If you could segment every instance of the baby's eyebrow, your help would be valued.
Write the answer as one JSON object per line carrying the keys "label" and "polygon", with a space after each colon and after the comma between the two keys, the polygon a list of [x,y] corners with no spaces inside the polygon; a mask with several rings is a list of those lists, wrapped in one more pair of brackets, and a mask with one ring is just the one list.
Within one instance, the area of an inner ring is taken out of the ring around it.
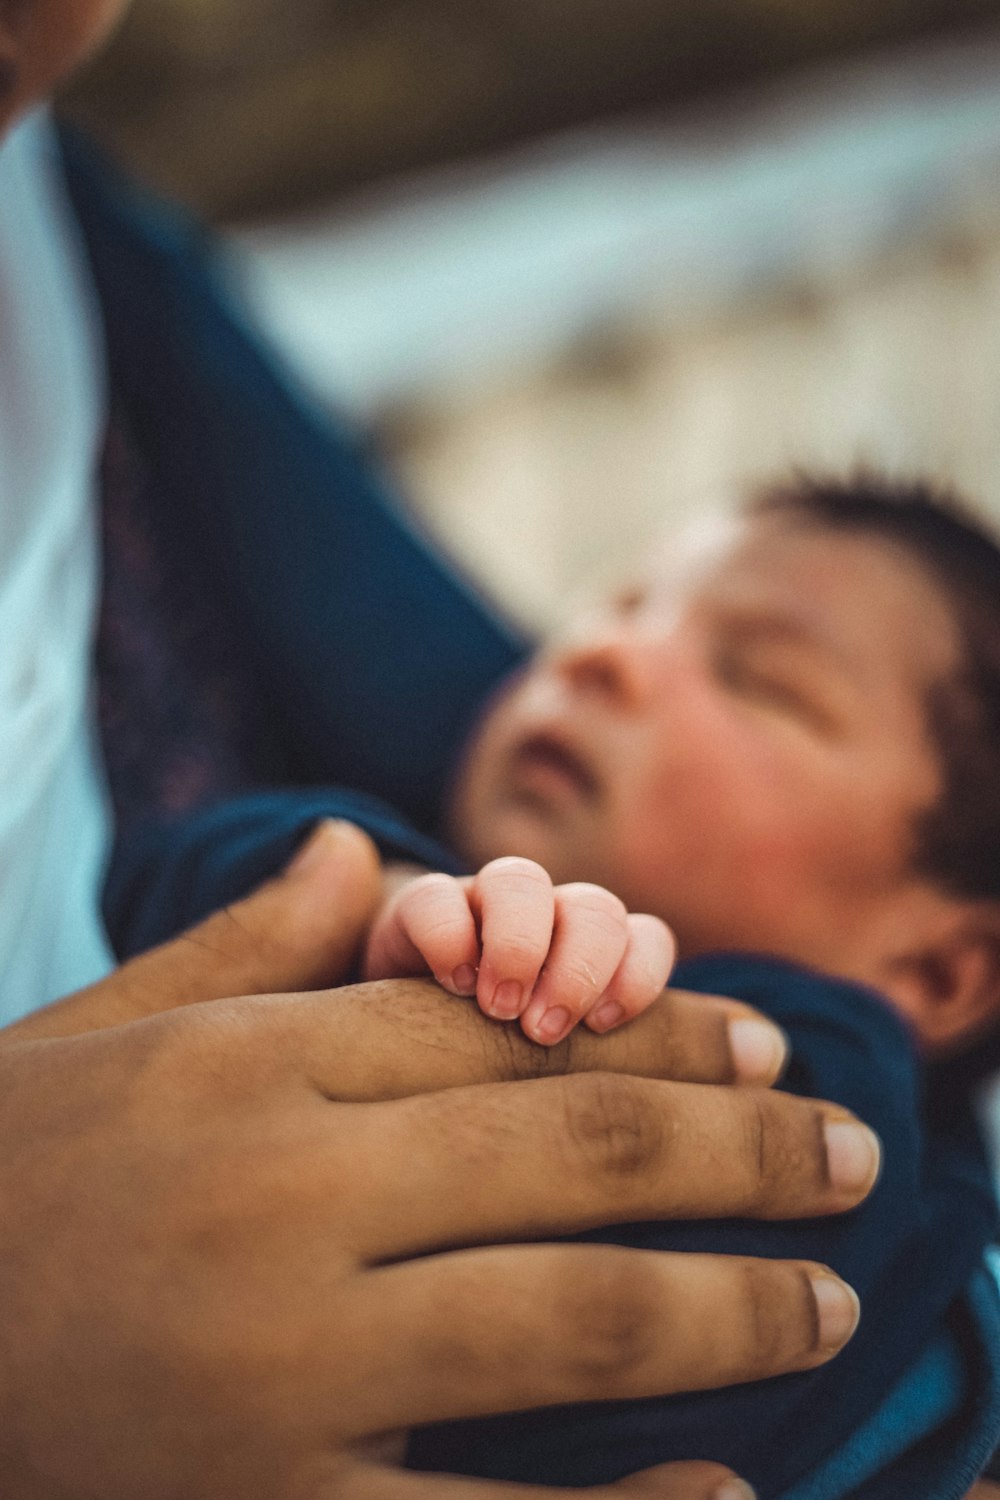
{"label": "baby's eyebrow", "polygon": [[789,611],[729,605],[721,606],[722,622],[744,642],[774,642],[802,647],[853,680],[859,675],[859,663],[855,655],[840,641],[807,616]]}

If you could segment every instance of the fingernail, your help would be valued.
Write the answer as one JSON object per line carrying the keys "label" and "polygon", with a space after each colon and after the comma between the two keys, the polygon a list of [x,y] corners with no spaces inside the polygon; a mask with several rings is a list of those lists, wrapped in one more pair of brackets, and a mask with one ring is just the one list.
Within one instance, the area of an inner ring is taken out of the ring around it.
{"label": "fingernail", "polygon": [[857,1295],[851,1287],[831,1274],[817,1276],[811,1281],[818,1314],[818,1339],[820,1347],[825,1350],[835,1350],[841,1348],[854,1333],[860,1319],[860,1303]]}
{"label": "fingernail", "polygon": [[561,1038],[570,1025],[571,1017],[569,1010],[564,1007],[555,1006],[549,1009],[536,1021],[534,1028],[535,1035],[539,1040],[551,1043]]}
{"label": "fingernail", "polygon": [[736,1078],[746,1082],[769,1082],[779,1075],[787,1061],[789,1046],[786,1036],[778,1027],[763,1019],[740,1017],[729,1022],[730,1049]]}
{"label": "fingernail", "polygon": [[326,819],[320,822],[309,835],[286,866],[286,874],[297,875],[307,873],[326,859],[334,843],[338,841],[344,828],[348,826],[343,820]]}
{"label": "fingernail", "polygon": [[489,1014],[499,1020],[512,1020],[520,1014],[523,1001],[523,988],[517,981],[510,980],[500,982],[495,989],[488,1008]]}
{"label": "fingernail", "polygon": [[824,1126],[829,1182],[838,1191],[854,1194],[870,1187],[878,1175],[881,1159],[881,1147],[877,1136],[866,1126],[858,1122],[827,1121]]}
{"label": "fingernail", "polygon": [[587,1019],[592,1029],[603,1032],[609,1030],[621,1022],[625,1016],[624,1007],[616,1001],[608,1000],[596,1008]]}
{"label": "fingernail", "polygon": [[725,1481],[714,1493],[713,1500],[756,1500],[756,1492],[747,1484],[741,1480],[733,1478]]}
{"label": "fingernail", "polygon": [[452,975],[451,987],[458,996],[469,997],[475,994],[477,978],[475,969],[471,965],[465,964],[458,967]]}

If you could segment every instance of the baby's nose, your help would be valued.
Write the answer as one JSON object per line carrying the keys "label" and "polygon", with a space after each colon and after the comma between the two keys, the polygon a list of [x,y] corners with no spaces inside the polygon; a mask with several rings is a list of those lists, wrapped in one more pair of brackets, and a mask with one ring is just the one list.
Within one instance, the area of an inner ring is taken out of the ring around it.
{"label": "baby's nose", "polygon": [[639,708],[649,699],[654,687],[655,663],[651,644],[634,631],[616,630],[565,643],[555,654],[555,667],[575,689],[598,696],[623,709],[632,710]]}

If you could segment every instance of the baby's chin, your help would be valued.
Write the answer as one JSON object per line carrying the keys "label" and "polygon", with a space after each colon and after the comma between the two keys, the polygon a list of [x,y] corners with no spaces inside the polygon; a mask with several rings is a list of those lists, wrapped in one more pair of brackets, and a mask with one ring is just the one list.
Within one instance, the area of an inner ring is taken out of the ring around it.
{"label": "baby's chin", "polygon": [[526,800],[498,807],[495,812],[482,817],[454,818],[450,832],[452,845],[470,868],[477,869],[496,858],[517,856],[535,861],[545,869],[556,885],[581,880],[602,881],[591,871],[586,870],[587,861],[559,821],[543,808],[531,806]]}

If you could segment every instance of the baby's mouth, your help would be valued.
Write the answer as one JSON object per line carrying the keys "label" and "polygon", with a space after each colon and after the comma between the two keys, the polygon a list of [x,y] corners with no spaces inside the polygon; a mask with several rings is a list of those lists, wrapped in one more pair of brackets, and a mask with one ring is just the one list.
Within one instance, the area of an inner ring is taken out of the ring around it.
{"label": "baby's mouth", "polygon": [[559,737],[549,732],[539,732],[528,737],[517,746],[513,756],[513,770],[516,778],[529,793],[565,795],[567,792],[586,801],[594,801],[599,795],[600,788],[596,777],[575,751]]}

